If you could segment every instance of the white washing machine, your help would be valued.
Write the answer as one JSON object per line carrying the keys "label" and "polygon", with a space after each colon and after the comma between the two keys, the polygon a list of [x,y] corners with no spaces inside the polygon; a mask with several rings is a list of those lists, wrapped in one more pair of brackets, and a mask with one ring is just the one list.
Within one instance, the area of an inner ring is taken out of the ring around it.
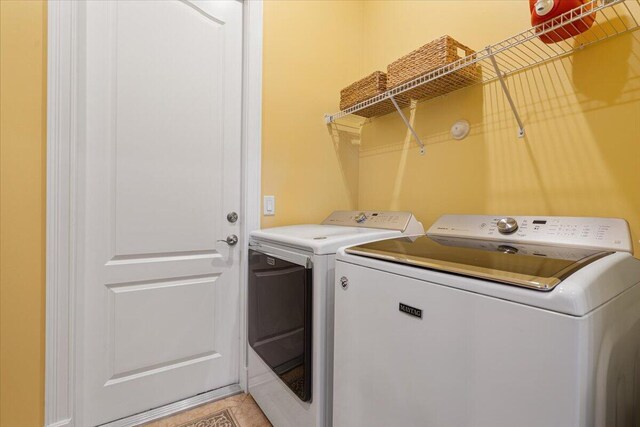
{"label": "white washing machine", "polygon": [[249,392],[275,427],[324,427],[331,424],[331,396],[333,325],[333,291],[335,254],[338,247],[409,234],[424,235],[423,225],[409,212],[364,212],[336,211],[320,224],[277,227],[252,232],[249,245],[248,327],[249,345]]}
{"label": "white washing machine", "polygon": [[633,257],[630,233],[625,220],[600,218],[453,216],[442,216],[424,236],[414,240],[392,239],[339,250],[336,261],[334,378],[334,426],[523,427],[640,427],[640,260]]}

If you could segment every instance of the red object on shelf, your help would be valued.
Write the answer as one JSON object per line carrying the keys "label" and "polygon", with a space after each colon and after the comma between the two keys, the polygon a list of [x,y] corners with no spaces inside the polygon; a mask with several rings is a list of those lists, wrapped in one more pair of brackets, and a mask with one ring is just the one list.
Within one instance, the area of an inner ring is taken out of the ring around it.
{"label": "red object on shelf", "polygon": [[[553,19],[587,3],[591,3],[591,0],[529,0],[531,16],[531,22],[533,26],[536,26]],[[588,30],[592,25],[595,20],[595,12],[580,19],[568,24],[562,26],[552,31],[539,36],[542,41],[547,44],[556,43],[563,40],[577,35]],[[538,31],[545,31],[544,27]]]}

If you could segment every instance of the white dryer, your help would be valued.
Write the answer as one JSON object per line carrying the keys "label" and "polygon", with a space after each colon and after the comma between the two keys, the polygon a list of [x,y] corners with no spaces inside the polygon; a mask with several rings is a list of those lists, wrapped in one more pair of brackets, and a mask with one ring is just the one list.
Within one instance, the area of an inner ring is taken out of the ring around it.
{"label": "white dryer", "polygon": [[248,351],[249,391],[268,418],[277,427],[325,427],[331,424],[331,394],[333,327],[333,292],[335,253],[339,247],[408,234],[425,234],[422,224],[409,212],[335,211],[321,224],[294,225],[260,230],[251,233],[249,254],[248,327],[249,347]]}
{"label": "white dryer", "polygon": [[424,236],[413,240],[390,239],[339,250],[336,261],[334,376],[334,426],[525,427],[640,427],[640,260],[634,258],[628,224],[622,219],[551,217],[502,217],[445,215],[438,220]]}

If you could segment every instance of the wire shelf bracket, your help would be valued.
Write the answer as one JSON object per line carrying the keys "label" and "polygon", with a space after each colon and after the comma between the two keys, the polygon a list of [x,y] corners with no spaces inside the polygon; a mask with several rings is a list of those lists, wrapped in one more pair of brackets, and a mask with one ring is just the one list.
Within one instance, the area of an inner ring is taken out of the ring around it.
{"label": "wire shelf bracket", "polygon": [[524,126],[515,104],[508,88],[506,84],[505,79],[506,74],[503,73],[500,68],[494,54],[493,54],[491,46],[487,46],[486,50],[490,56],[490,60],[495,70],[495,72],[500,83],[501,87],[514,115],[514,116],[519,128],[518,133],[518,138],[523,138],[525,135],[525,131]]}
{"label": "wire shelf bracket", "polygon": [[424,144],[402,111],[393,95],[389,97],[400,116],[407,127],[413,135],[416,141],[420,148],[420,155],[425,155],[425,146]]}

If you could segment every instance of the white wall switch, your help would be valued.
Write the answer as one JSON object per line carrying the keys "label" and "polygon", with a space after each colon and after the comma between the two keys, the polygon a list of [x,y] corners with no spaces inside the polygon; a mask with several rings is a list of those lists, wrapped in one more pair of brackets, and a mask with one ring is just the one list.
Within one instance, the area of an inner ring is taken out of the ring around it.
{"label": "white wall switch", "polygon": [[275,196],[271,195],[267,195],[269,196],[264,196],[263,205],[263,214],[266,216],[271,216],[275,215]]}

